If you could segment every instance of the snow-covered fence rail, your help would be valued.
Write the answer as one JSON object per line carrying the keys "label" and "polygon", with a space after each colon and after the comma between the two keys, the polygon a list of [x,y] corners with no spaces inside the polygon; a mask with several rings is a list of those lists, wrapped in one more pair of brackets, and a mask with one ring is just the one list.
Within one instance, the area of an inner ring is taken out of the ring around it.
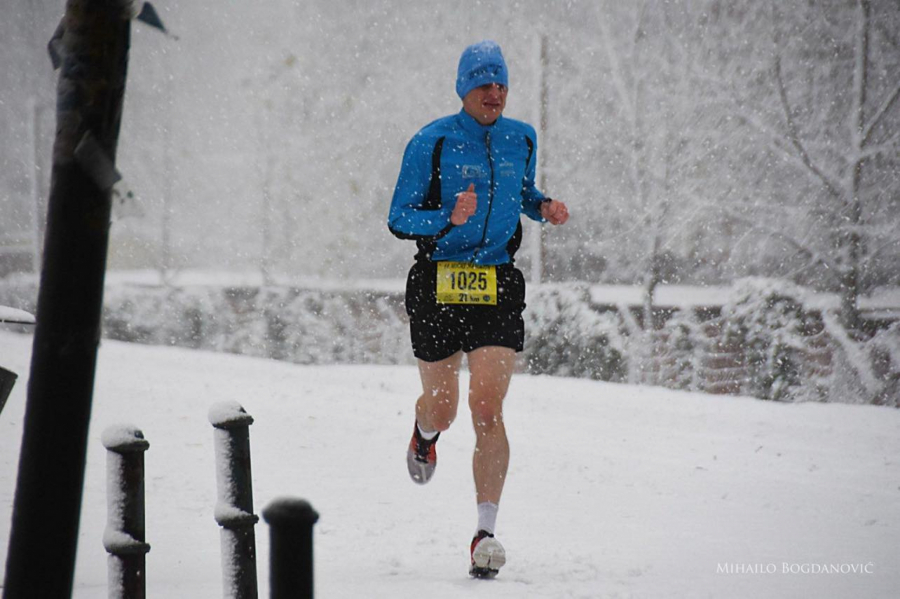
{"label": "snow-covered fence rail", "polygon": [[313,562],[313,526],[317,522],[319,515],[307,501],[299,499],[280,499],[274,501],[263,510],[263,517],[270,526],[270,599],[312,599],[314,591]]}
{"label": "snow-covered fence rail", "polygon": [[256,599],[258,595],[256,561],[256,549],[254,527],[259,518],[253,512],[253,505],[249,431],[253,419],[237,402],[222,402],[211,406],[208,417],[214,428],[218,499],[215,511],[215,519],[221,527],[221,541],[224,594],[230,599]]}
{"label": "snow-covered fence rail", "polygon": [[129,426],[108,427],[103,433],[102,442],[107,451],[107,504],[108,518],[103,540],[104,547],[110,555],[108,561],[108,598],[113,599],[143,599],[146,595],[146,554],[151,548],[146,542],[145,526],[144,453],[150,446],[140,429]]}

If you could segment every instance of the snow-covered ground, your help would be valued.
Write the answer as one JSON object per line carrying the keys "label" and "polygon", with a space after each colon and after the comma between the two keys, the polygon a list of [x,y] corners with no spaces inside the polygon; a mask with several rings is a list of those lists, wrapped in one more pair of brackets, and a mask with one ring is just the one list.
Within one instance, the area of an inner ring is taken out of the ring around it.
{"label": "snow-covered ground", "polygon": [[[100,353],[84,495],[75,598],[105,597],[106,555],[101,542],[106,519],[104,428],[128,422],[142,429],[151,446],[146,456],[147,484],[148,591],[151,597],[192,598],[221,597],[218,527],[213,519],[216,485],[209,406],[225,400],[238,400],[255,419],[251,432],[256,512],[280,495],[307,498],[322,516],[315,530],[316,595],[323,598],[594,597],[821,597],[894,598],[900,593],[900,410],[865,406],[776,403],[548,377],[516,376],[505,409],[514,454],[498,522],[498,536],[507,548],[509,563],[494,582],[467,578],[467,553],[476,518],[470,468],[473,435],[463,408],[456,426],[440,439],[440,468],[431,484],[421,488],[408,481],[404,459],[419,382],[414,367],[346,366],[309,367],[222,354],[105,342]],[[21,376],[0,419],[0,560],[5,563],[31,346],[31,337],[0,332],[0,363]],[[257,526],[261,596],[268,596],[268,530],[264,523]]]}

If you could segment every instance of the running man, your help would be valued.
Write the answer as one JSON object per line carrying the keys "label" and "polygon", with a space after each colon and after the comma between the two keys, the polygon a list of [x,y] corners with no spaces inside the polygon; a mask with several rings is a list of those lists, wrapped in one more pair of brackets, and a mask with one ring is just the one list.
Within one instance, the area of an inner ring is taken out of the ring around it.
{"label": "running man", "polygon": [[560,225],[569,219],[565,203],[547,198],[535,186],[537,142],[533,127],[502,116],[508,93],[508,71],[499,44],[486,40],[465,48],[459,61],[456,90],[463,103],[460,113],[436,120],[419,131],[406,147],[387,222],[394,236],[417,241],[418,253],[408,276],[405,301],[410,321],[412,349],[417,358],[423,391],[416,404],[416,421],[407,454],[409,474],[416,483],[425,484],[432,478],[437,463],[436,442],[456,418],[459,395],[459,374],[464,353],[467,357],[470,378],[468,401],[476,434],[473,468],[479,521],[470,548],[470,575],[492,578],[506,562],[504,549],[494,535],[498,507],[508,467],[509,448],[501,410],[514,369],[516,352],[523,351],[524,335],[525,282],[522,273],[512,263],[522,237],[521,213],[536,221]]}

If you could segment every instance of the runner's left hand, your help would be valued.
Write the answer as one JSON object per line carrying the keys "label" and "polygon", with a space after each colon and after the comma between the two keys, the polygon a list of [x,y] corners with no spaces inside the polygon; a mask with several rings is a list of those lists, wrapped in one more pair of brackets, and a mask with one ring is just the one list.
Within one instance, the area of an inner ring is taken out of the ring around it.
{"label": "runner's left hand", "polygon": [[569,216],[566,204],[560,201],[555,200],[544,201],[540,206],[541,216],[553,225],[559,225],[563,224],[568,220]]}

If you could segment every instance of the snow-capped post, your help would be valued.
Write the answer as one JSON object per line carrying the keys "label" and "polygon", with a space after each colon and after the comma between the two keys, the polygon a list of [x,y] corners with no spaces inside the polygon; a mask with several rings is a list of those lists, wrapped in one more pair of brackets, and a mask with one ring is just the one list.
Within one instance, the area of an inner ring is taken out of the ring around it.
{"label": "snow-capped post", "polygon": [[111,426],[104,431],[101,440],[107,451],[107,525],[103,538],[104,547],[110,555],[108,559],[108,598],[113,599],[144,599],[146,595],[146,554],[151,549],[145,538],[145,511],[144,452],[150,447],[141,430],[131,426]]}
{"label": "snow-capped post", "polygon": [[230,599],[256,599],[258,595],[257,585],[256,552],[254,526],[259,521],[253,510],[249,426],[254,420],[238,402],[229,401],[215,404],[210,408],[208,418],[214,429],[218,498],[214,517],[221,528],[221,542],[224,594]]}
{"label": "snow-capped post", "polygon": [[263,511],[263,517],[270,527],[270,599],[312,599],[314,593],[313,574],[313,525],[317,522],[319,515],[306,500],[287,498],[273,501]]}

